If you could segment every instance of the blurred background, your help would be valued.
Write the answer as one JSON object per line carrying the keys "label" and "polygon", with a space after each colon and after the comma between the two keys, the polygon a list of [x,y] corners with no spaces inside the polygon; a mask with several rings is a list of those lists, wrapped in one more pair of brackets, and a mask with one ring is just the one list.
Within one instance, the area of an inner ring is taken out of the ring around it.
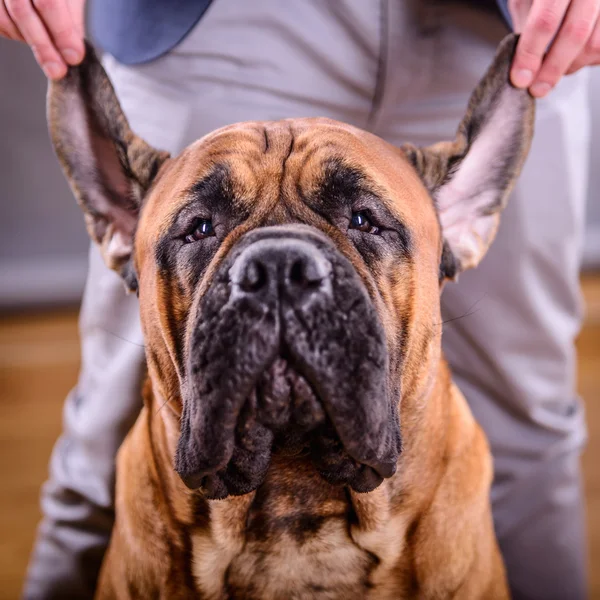
{"label": "blurred background", "polygon": [[[77,334],[77,309],[86,276],[88,240],[81,215],[52,153],[46,130],[45,111],[46,81],[25,46],[0,39],[0,252],[0,402],[3,410],[0,425],[0,599],[18,596],[39,515],[38,499],[39,487],[46,477],[49,454],[60,429],[62,402],[76,380],[79,358],[79,344]],[[600,455],[600,407],[598,395],[600,388],[600,68],[593,71],[592,104],[595,108],[586,246],[582,281],[588,309],[586,322],[578,343],[580,352],[579,388],[586,402],[589,421],[590,438],[584,459],[585,465],[593,597],[600,598],[600,470],[594,462]]]}

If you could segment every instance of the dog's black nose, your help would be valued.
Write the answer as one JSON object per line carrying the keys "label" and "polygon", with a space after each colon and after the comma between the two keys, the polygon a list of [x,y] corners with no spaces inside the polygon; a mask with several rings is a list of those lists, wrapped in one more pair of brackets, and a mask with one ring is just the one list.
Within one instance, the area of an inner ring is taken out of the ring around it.
{"label": "dog's black nose", "polygon": [[279,237],[262,239],[251,244],[241,252],[230,269],[230,276],[232,283],[238,292],[259,297],[268,297],[272,295],[283,295],[292,300],[299,300],[314,294],[327,293],[331,288],[329,279],[331,274],[331,264],[315,244],[299,239],[287,239]]}

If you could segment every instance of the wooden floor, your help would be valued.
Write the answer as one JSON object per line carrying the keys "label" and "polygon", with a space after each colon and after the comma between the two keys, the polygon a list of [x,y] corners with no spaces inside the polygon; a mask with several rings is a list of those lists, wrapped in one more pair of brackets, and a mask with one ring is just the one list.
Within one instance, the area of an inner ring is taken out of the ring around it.
{"label": "wooden floor", "polygon": [[[61,427],[61,408],[65,395],[74,383],[77,373],[79,357],[76,316],[73,312],[54,313],[36,315],[0,317],[0,401],[2,405],[2,417],[0,421],[0,471],[2,485],[0,495],[0,600],[17,598],[21,585],[39,515],[38,500],[39,487],[46,477],[48,456]],[[588,316],[585,327],[579,339],[579,388],[586,401],[589,424],[590,438],[584,458],[592,582],[592,598],[600,600],[600,440],[600,276],[584,278],[584,290],[588,306]]]}

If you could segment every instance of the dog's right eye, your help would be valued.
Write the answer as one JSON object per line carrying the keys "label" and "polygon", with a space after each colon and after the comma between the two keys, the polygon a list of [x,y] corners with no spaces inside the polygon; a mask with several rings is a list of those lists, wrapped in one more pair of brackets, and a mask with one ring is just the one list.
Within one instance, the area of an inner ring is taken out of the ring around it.
{"label": "dog's right eye", "polygon": [[210,219],[196,219],[194,223],[193,230],[188,234],[184,237],[185,243],[192,243],[208,237],[214,236],[215,234],[212,222]]}

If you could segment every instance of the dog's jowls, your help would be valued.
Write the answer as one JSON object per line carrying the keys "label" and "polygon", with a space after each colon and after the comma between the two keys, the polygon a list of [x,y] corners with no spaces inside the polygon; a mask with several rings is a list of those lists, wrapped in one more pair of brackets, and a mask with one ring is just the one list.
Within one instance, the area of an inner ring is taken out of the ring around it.
{"label": "dog's jowls", "polygon": [[144,409],[118,454],[116,522],[97,591],[100,598],[306,599],[507,598],[504,570],[493,531],[489,495],[491,460],[486,441],[452,380],[441,354],[440,290],[445,282],[479,263],[494,236],[501,211],[526,156],[532,134],[533,102],[526,92],[510,87],[507,74],[517,38],[510,35],[500,46],[495,61],[474,92],[455,140],[424,148],[392,146],[364,131],[325,118],[235,124],[203,137],[174,158],[149,146],[131,131],[112,88],[93,52],[62,81],[50,84],[48,107],[50,130],[56,152],[85,215],[87,229],[109,265],[139,297],[148,368]]}

